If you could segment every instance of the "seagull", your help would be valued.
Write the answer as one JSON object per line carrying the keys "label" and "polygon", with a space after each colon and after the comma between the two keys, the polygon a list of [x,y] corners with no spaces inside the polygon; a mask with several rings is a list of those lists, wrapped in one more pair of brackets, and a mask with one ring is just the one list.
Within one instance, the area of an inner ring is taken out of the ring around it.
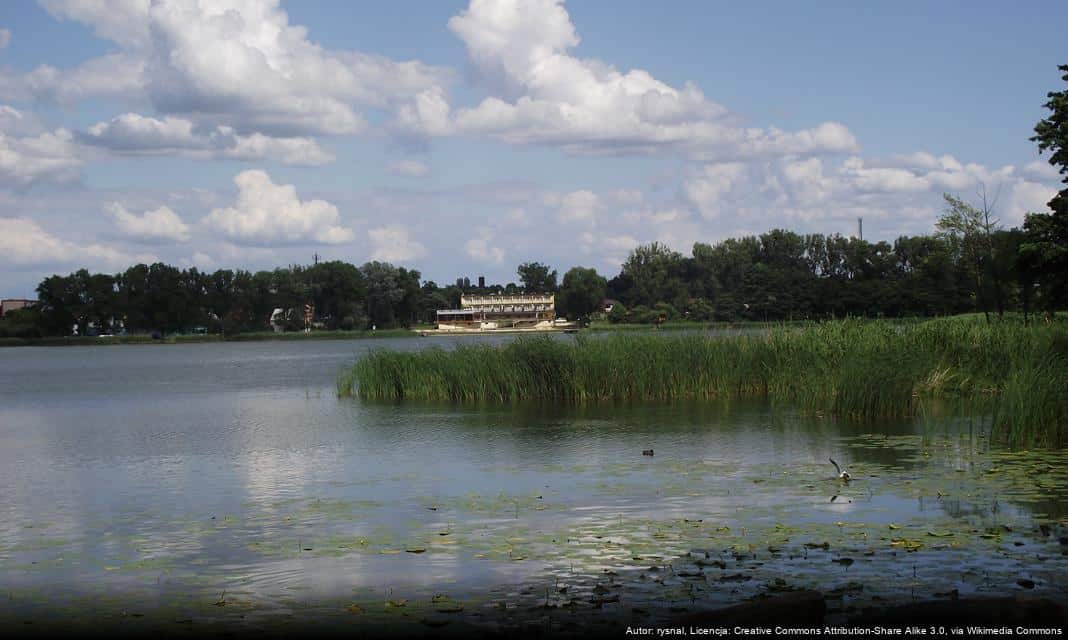
{"label": "seagull", "polygon": [[847,471],[843,471],[840,467],[838,463],[831,458],[828,459],[835,467],[838,474],[838,478],[843,481],[847,482],[851,479],[851,475]]}

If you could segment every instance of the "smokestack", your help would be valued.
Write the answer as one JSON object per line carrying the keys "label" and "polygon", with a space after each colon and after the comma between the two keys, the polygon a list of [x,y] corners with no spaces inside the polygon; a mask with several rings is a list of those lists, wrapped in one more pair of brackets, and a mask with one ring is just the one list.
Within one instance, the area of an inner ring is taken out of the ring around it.
{"label": "smokestack", "polygon": [[858,240],[863,240],[863,218],[858,216]]}

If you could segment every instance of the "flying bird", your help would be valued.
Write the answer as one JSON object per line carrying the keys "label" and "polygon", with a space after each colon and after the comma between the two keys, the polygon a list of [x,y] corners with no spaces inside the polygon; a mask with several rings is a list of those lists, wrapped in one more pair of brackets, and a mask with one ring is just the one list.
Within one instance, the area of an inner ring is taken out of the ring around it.
{"label": "flying bird", "polygon": [[830,458],[828,459],[835,467],[838,474],[838,478],[843,481],[847,482],[852,478],[848,471],[843,471],[837,462]]}

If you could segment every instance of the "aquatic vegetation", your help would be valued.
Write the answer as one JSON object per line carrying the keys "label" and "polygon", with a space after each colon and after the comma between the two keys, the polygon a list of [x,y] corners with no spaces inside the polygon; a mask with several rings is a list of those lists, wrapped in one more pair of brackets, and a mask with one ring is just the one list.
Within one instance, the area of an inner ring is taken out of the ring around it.
{"label": "aquatic vegetation", "polygon": [[958,398],[977,404],[992,399],[994,434],[1015,446],[1064,446],[1068,438],[1068,326],[1026,325],[1018,321],[982,323],[969,319],[949,318],[914,324],[852,320],[775,328],[766,333],[730,336],[617,334],[606,337],[579,336],[572,342],[545,337],[523,338],[501,345],[461,345],[451,352],[437,347],[414,352],[374,350],[338,378],[338,393],[369,399],[405,399],[486,402],[540,401],[557,403],[616,402],[743,397],[762,397],[796,406],[814,413],[865,419],[916,415],[926,398]]}

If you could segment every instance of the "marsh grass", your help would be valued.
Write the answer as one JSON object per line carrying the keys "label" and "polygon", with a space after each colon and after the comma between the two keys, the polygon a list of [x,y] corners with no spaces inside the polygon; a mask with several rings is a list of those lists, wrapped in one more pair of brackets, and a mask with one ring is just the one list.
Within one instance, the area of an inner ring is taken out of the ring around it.
{"label": "marsh grass", "polygon": [[572,342],[543,337],[522,337],[503,345],[461,345],[451,352],[435,347],[416,352],[374,350],[338,379],[338,393],[370,399],[407,399],[505,403],[519,401],[566,403],[637,401],[745,397],[763,397],[814,412],[865,419],[915,415],[926,398],[954,398],[993,407],[993,433],[1016,445],[1064,446],[1068,441],[1068,326],[1027,325],[1012,320],[988,324],[970,319],[949,318],[914,324],[851,320],[770,329],[767,333],[735,336],[614,334],[604,337],[579,336]]}

